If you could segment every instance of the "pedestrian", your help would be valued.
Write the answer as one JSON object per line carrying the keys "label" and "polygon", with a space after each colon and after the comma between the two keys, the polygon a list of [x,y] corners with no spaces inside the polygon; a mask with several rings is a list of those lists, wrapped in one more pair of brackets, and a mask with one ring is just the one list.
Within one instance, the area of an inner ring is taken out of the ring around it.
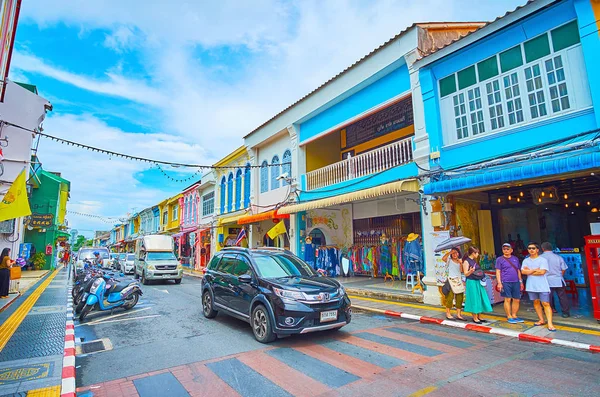
{"label": "pedestrian", "polygon": [[545,312],[547,320],[548,330],[553,332],[557,329],[553,326],[552,317],[552,310],[550,306],[550,289],[547,278],[547,274],[549,267],[547,260],[540,256],[540,248],[539,244],[533,242],[528,244],[527,249],[530,257],[525,258],[522,265],[521,272],[527,276],[526,287],[529,297],[534,303],[534,308],[540,320],[533,325],[540,326],[545,325],[543,314]]}
{"label": "pedestrian", "polygon": [[15,262],[10,259],[10,254],[11,250],[5,247],[0,255],[0,298],[8,298],[9,293],[10,275],[10,268]]}
{"label": "pedestrian", "polygon": [[556,313],[554,302],[554,292],[558,295],[563,318],[570,317],[570,306],[566,291],[566,283],[564,279],[564,274],[568,267],[562,257],[552,252],[553,248],[552,244],[548,242],[544,242],[542,245],[542,250],[543,252],[541,256],[547,260],[549,268],[547,274],[547,278],[550,289],[550,305],[554,313]]}
{"label": "pedestrian", "polygon": [[445,297],[446,319],[453,320],[455,319],[451,314],[451,310],[453,306],[453,301],[456,300],[457,319],[463,321],[468,321],[462,317],[462,306],[464,298],[464,294],[465,288],[462,279],[462,267],[461,254],[459,249],[455,247],[443,256],[442,260],[447,263],[448,275],[449,290]]}
{"label": "pedestrian", "polygon": [[471,246],[463,258],[463,271],[467,279],[466,284],[466,301],[464,310],[472,313],[473,322],[477,324],[488,322],[480,317],[483,312],[492,312],[493,310],[484,285],[482,285],[484,274],[480,267],[476,261],[479,256],[479,250],[475,247]]}
{"label": "pedestrian", "polygon": [[514,324],[525,322],[517,316],[520,304],[521,293],[524,289],[520,267],[519,259],[513,255],[513,249],[511,244],[507,242],[502,245],[502,251],[503,255],[497,258],[495,266],[496,270],[497,285],[501,295],[504,299],[504,310],[506,314],[508,323]]}

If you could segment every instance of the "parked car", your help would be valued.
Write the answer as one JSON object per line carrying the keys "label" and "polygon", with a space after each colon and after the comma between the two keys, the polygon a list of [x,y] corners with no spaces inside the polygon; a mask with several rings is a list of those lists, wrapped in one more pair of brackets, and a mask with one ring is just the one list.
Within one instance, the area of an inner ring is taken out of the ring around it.
{"label": "parked car", "polygon": [[118,262],[119,253],[110,253],[109,256],[109,262],[111,267],[115,269],[119,269],[119,260]]}
{"label": "parked car", "polygon": [[124,258],[125,259],[120,262],[120,271],[126,274],[132,274],[134,273],[135,261],[135,254],[131,253],[127,253],[124,257]]}
{"label": "parked car", "polygon": [[84,260],[88,259],[92,261],[95,259],[94,252],[98,251],[102,260],[102,267],[106,268],[110,267],[110,261],[109,252],[106,247],[81,247],[77,254],[76,264],[76,268],[84,268]]}
{"label": "parked car", "polygon": [[203,315],[208,318],[214,318],[219,311],[250,323],[255,337],[260,343],[268,343],[280,336],[341,328],[351,321],[351,302],[343,287],[337,280],[319,275],[309,265],[287,250],[262,248],[252,249],[233,247],[225,248],[214,255],[209,264],[202,281],[202,295]]}
{"label": "parked car", "polygon": [[174,254],[174,245],[172,236],[160,235],[147,235],[137,239],[136,244],[134,273],[136,278],[141,278],[142,283],[145,285],[151,280],[173,280],[176,284],[180,284],[183,278],[183,267]]}
{"label": "parked car", "polygon": [[121,263],[124,263],[127,254],[125,253],[119,253],[118,260],[118,269],[120,269]]}

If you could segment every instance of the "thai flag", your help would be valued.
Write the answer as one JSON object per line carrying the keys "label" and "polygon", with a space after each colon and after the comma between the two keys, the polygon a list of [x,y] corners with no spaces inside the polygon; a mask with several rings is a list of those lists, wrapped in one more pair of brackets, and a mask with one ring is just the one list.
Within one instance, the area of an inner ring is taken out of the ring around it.
{"label": "thai flag", "polygon": [[236,246],[240,246],[241,243],[244,238],[246,238],[246,233],[245,228],[242,228],[239,233],[236,239],[235,244]]}

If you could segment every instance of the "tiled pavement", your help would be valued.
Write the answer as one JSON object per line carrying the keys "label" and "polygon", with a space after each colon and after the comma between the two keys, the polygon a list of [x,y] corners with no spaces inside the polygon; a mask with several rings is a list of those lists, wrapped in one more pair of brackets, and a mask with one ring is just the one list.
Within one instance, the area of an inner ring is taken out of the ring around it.
{"label": "tiled pavement", "polygon": [[[600,395],[600,385],[597,381],[597,372],[600,356],[565,348],[516,343],[511,339],[489,334],[470,333],[454,329],[447,329],[435,325],[398,320],[395,325],[349,333],[344,331],[315,334],[314,338],[288,338],[274,346],[208,361],[199,362],[79,388],[78,395],[83,397],[156,396],[300,396],[355,396],[451,395],[472,395],[476,392],[487,395],[531,395],[540,393],[588,395]],[[568,378],[563,375],[575,365],[579,366],[577,378]]]}
{"label": "tiled pavement", "polygon": [[0,396],[12,395],[21,396],[40,396],[44,395],[59,396],[62,376],[66,315],[66,294],[68,279],[67,271],[63,269],[53,273],[49,273],[0,315],[1,326],[0,335],[0,390]]}

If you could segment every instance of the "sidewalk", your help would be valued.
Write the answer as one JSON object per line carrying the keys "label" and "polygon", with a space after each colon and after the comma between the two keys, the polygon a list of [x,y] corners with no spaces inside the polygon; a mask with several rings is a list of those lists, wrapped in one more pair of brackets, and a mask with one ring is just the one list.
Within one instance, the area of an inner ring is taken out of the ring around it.
{"label": "sidewalk", "polygon": [[198,278],[202,278],[204,274],[204,273],[199,271],[183,267],[185,268],[183,269],[184,275]]}
{"label": "sidewalk", "polygon": [[66,269],[60,268],[45,275],[20,296],[13,304],[0,314],[0,395],[10,395],[17,392],[19,396],[31,395],[60,396],[63,371],[63,361],[65,342],[65,330],[67,318],[67,303],[68,273]]}
{"label": "sidewalk", "polygon": [[[499,334],[533,342],[558,344],[575,348],[600,352],[600,331],[589,327],[568,325],[563,325],[560,316],[555,322],[556,332],[550,332],[546,327],[534,326],[533,320],[518,324],[509,324],[504,316],[496,314],[484,314],[483,318],[489,321],[484,326],[475,324],[471,321],[465,322],[447,320],[445,316],[445,309],[440,306],[435,306],[413,303],[405,303],[354,295],[350,295],[353,309],[367,311],[395,317],[401,317],[427,323],[439,324],[441,326],[448,326],[462,329],[466,332],[482,332]],[[470,312],[463,315],[471,320]]]}

